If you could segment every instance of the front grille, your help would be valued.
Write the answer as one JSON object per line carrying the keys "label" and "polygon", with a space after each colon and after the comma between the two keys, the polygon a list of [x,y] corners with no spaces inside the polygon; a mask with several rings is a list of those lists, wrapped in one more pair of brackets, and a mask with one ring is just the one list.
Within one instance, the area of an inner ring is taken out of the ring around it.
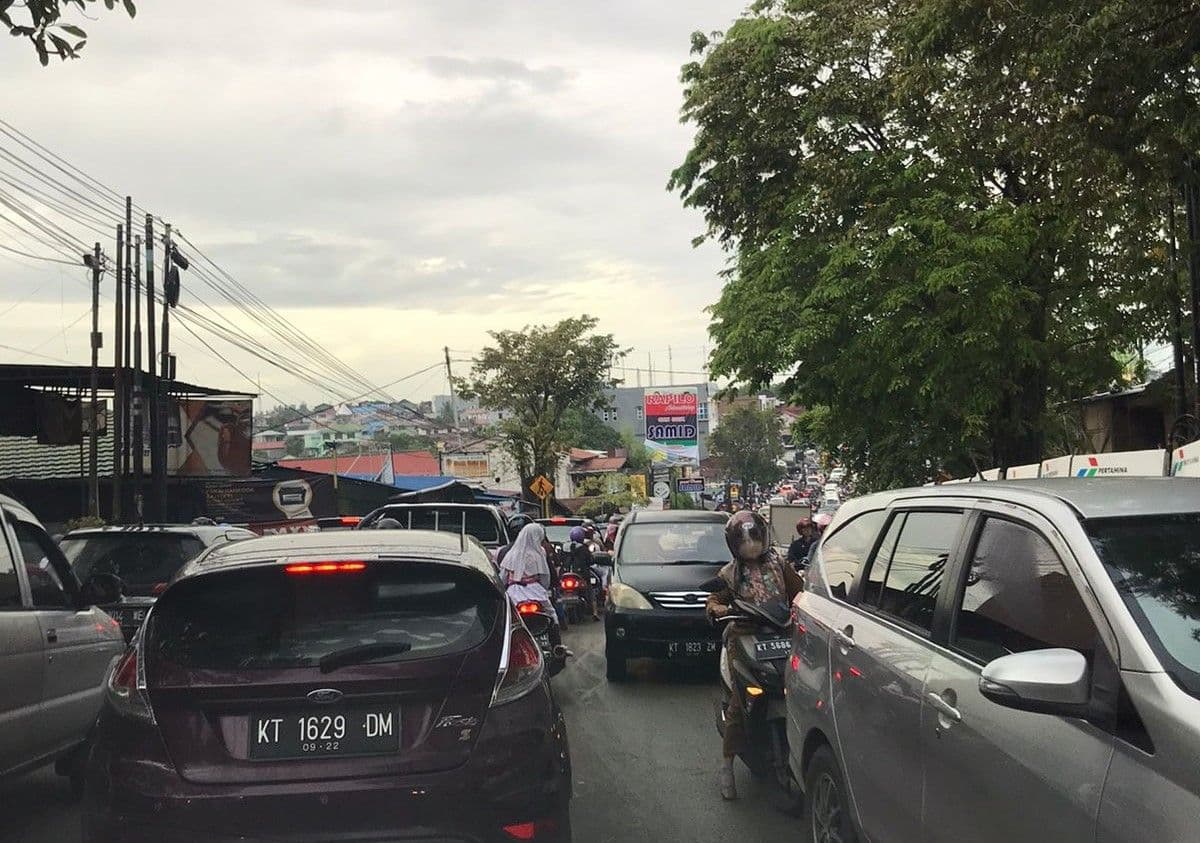
{"label": "front grille", "polygon": [[649,596],[657,604],[664,609],[691,610],[703,610],[709,596],[709,592],[697,591],[682,591],[678,592],[650,592]]}

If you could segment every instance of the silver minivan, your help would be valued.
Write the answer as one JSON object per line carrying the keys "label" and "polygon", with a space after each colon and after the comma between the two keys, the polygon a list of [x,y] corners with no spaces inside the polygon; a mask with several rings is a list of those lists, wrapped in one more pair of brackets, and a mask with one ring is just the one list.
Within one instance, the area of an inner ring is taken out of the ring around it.
{"label": "silver minivan", "polygon": [[793,651],[787,678],[792,773],[805,789],[805,822],[815,841],[1114,843],[1118,841],[1192,841],[1200,835],[1200,480],[1099,478],[978,483],[888,492],[850,501],[840,510],[809,566],[807,587],[795,601]]}
{"label": "silver minivan", "polygon": [[58,761],[60,772],[70,775],[75,790],[82,788],[82,751],[101,706],[103,679],[111,663],[126,649],[119,625],[95,605],[110,597],[114,585],[100,578],[84,587],[79,584],[67,561],[35,516],[16,500],[0,494],[0,778]]}

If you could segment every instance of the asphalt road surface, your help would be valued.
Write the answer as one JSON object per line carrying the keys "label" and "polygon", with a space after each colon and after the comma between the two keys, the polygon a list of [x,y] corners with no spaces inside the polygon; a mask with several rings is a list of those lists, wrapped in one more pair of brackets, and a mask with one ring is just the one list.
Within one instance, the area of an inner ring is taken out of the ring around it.
{"label": "asphalt road surface", "polygon": [[[713,722],[713,702],[718,693],[715,670],[633,661],[628,682],[610,685],[604,677],[603,634],[601,623],[587,623],[569,629],[565,640],[576,656],[552,682],[568,722],[575,781],[573,820],[576,843],[632,843],[636,841],[712,843],[746,840],[799,839],[800,823],[772,810],[763,789],[739,763],[737,770],[741,800],[727,804],[720,799],[715,781],[721,746]],[[47,769],[0,785],[0,843],[75,843],[79,838],[79,814],[64,780]]]}

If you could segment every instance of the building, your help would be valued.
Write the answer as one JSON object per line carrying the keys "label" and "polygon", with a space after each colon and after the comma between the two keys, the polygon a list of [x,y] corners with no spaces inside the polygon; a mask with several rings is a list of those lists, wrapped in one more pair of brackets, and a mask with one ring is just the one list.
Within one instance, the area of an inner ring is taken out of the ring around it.
{"label": "building", "polygon": [[252,441],[252,457],[254,461],[264,463],[277,461],[286,457],[287,434],[282,431],[274,430],[267,430],[255,434]]}
{"label": "building", "polygon": [[717,419],[713,397],[715,386],[704,383],[673,386],[644,387],[619,387],[607,390],[608,408],[598,411],[593,411],[593,415],[618,431],[631,433],[640,440],[645,438],[644,393],[658,389],[676,389],[688,387],[697,389],[698,405],[697,422],[700,457],[703,461],[707,456],[707,440],[711,431],[715,430]]}

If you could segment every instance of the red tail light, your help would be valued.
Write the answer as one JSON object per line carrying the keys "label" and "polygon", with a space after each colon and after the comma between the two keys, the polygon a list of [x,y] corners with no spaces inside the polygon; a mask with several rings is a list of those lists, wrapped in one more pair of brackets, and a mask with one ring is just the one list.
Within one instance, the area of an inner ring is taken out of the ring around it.
{"label": "red tail light", "polygon": [[168,587],[168,583],[164,582],[160,582],[155,584],[152,589],[152,593],[154,596],[158,596],[164,593]]}
{"label": "red tail light", "polygon": [[505,833],[513,839],[520,840],[534,840],[537,832],[536,824],[531,822],[509,825],[504,827]]}
{"label": "red tail light", "polygon": [[529,632],[513,613],[508,613],[507,618],[508,645],[502,655],[492,702],[493,707],[519,699],[537,688],[542,680],[543,662],[541,649]]}
{"label": "red tail light", "polygon": [[300,575],[346,573],[363,572],[366,567],[366,563],[357,561],[347,561],[345,562],[326,562],[298,563],[285,566],[284,570],[287,575]]}
{"label": "red tail light", "polygon": [[527,615],[536,614],[542,611],[542,606],[538,602],[530,601],[525,601],[517,604],[517,610],[520,615]]}
{"label": "red tail light", "polygon": [[340,518],[340,523],[342,527],[351,528],[357,528],[362,519],[358,516],[344,516]]}
{"label": "red tail light", "polygon": [[140,638],[138,644],[130,648],[113,669],[106,684],[106,694],[109,705],[117,713],[123,716],[153,723],[153,714],[143,693],[145,686],[144,674],[139,656]]}
{"label": "red tail light", "polygon": [[566,590],[574,590],[578,588],[581,582],[575,576],[564,576],[561,581],[562,588]]}

